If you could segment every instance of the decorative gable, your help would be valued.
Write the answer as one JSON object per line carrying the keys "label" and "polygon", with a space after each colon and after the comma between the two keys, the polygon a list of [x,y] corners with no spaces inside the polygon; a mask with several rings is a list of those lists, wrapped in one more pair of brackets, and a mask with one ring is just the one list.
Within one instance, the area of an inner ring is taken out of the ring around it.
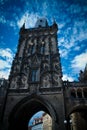
{"label": "decorative gable", "polygon": [[31,67],[39,67],[40,65],[40,60],[37,55],[34,55],[31,60]]}

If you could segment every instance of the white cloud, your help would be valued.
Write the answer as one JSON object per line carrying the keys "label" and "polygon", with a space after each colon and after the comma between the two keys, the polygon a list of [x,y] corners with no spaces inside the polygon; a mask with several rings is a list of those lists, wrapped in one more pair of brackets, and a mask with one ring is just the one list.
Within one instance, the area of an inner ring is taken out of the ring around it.
{"label": "white cloud", "polygon": [[87,49],[85,52],[81,54],[76,56],[71,63],[72,63],[71,66],[74,70],[76,72],[80,71],[78,70],[83,70],[84,69],[87,62]]}
{"label": "white cloud", "polygon": [[59,39],[58,37],[58,43],[60,47],[64,42],[65,38],[64,40],[64,37],[60,37]]}
{"label": "white cloud", "polygon": [[2,16],[0,18],[0,23],[5,24],[6,24],[11,27],[13,27],[13,29],[16,29],[17,26],[15,22],[14,21],[10,21],[5,18],[6,17]]}
{"label": "white cloud", "polygon": [[80,50],[80,46],[76,46],[74,49],[75,51],[79,51]]}
{"label": "white cloud", "polygon": [[9,48],[3,49],[5,48],[1,48],[0,51],[0,78],[3,77],[3,78],[7,78],[9,74],[10,69],[13,58],[14,54],[13,53]]}
{"label": "white cloud", "polygon": [[9,25],[15,29],[16,29],[16,23],[12,21],[8,23],[10,24]]}
{"label": "white cloud", "polygon": [[58,39],[59,43],[59,46],[65,47],[63,48],[67,50],[67,54],[68,54],[70,50],[74,45],[75,47],[75,38],[71,32],[72,32],[72,29],[69,27],[67,27],[65,32],[63,32],[64,36],[63,36]]}
{"label": "white cloud", "polygon": [[48,16],[48,12],[49,4],[47,1],[45,1],[42,6],[42,15],[44,16]]}
{"label": "white cloud", "polygon": [[10,66],[9,62],[5,61],[0,59],[0,71],[1,69],[10,68]]}
{"label": "white cloud", "polygon": [[67,49],[69,49],[74,46],[74,44],[71,40],[69,43],[69,39],[66,39],[65,42],[66,43],[62,45]]}
{"label": "white cloud", "polygon": [[[62,37],[59,38],[59,45],[63,44],[62,45],[65,49],[69,49],[69,51],[72,47],[76,47],[78,43],[84,40],[87,40],[87,26],[86,22],[87,23],[86,19],[80,18],[82,16],[80,15],[81,16],[77,17],[75,21],[74,22],[73,20],[71,25],[67,24],[70,22],[68,21],[62,21],[61,25],[60,23],[58,23],[59,25],[59,34],[63,34]],[[71,12],[74,13],[78,13],[78,15],[79,15],[80,10],[81,12],[80,5],[78,10],[77,11],[78,4],[76,5],[71,5],[68,11],[70,11],[71,14]],[[67,30],[63,31],[62,27],[65,27],[66,29]],[[83,12],[80,13],[81,15]],[[67,16],[66,13],[65,16]],[[70,19],[71,21],[70,17],[68,20]],[[84,13],[85,15],[85,12]],[[68,25],[70,26],[67,26]]]}
{"label": "white cloud", "polygon": [[73,33],[76,39],[75,40],[81,41],[85,39],[87,39],[87,32],[86,21],[85,20],[83,21],[75,21],[73,29]]}
{"label": "white cloud", "polygon": [[83,31],[85,30],[81,30],[78,36],[78,41],[80,41],[87,40],[87,30]]}
{"label": "white cloud", "polygon": [[61,29],[65,26],[65,23],[58,23],[58,28]]}
{"label": "white cloud", "polygon": [[62,49],[60,48],[59,52],[61,56],[61,57],[66,58],[67,58],[68,54],[68,50],[66,49]]}
{"label": "white cloud", "polygon": [[0,56],[4,57],[5,56],[12,58],[10,57],[12,57],[11,50],[9,48],[3,49],[4,48],[0,49]]}
{"label": "white cloud", "polygon": [[67,7],[67,12],[68,10],[71,14],[75,14],[78,13],[76,14],[80,13],[82,8],[80,8],[79,4],[71,4],[71,7],[70,5],[68,9]]}
{"label": "white cloud", "polygon": [[5,49],[1,48],[0,51],[0,57],[4,58],[6,61],[11,62],[12,62],[13,56],[14,55],[12,51],[8,48]]}
{"label": "white cloud", "polygon": [[67,81],[67,80],[72,82],[73,81],[75,80],[70,76],[69,76],[66,74],[64,74],[62,79],[63,81]]}
{"label": "white cloud", "polygon": [[0,23],[6,24],[5,23],[7,22],[4,16],[1,16],[0,19]]}
{"label": "white cloud", "polygon": [[24,12],[26,13],[22,15],[21,19],[17,21],[17,24],[19,28],[23,26],[21,25],[23,25],[25,21],[25,26],[26,28],[33,27],[34,27],[38,17],[40,17],[36,14],[32,14],[34,13],[29,14],[28,12]]}
{"label": "white cloud", "polygon": [[8,79],[8,77],[10,69],[6,69],[8,70],[1,70],[0,73],[0,78],[3,78]]}
{"label": "white cloud", "polygon": [[70,52],[72,47],[74,47],[75,52],[76,51],[79,51],[81,49],[81,45],[79,45],[80,43],[78,42],[82,42],[82,41],[87,39],[87,35],[86,31],[87,33],[87,28],[85,28],[85,24],[86,26],[85,22],[80,22],[82,21],[78,22],[80,21],[76,21],[74,24],[73,28],[68,27],[66,31],[62,33],[64,33],[64,36],[59,38],[58,42],[59,40],[58,44],[59,42],[59,46],[61,46],[64,48],[62,50],[61,47],[60,47],[60,51],[61,57],[63,57],[67,58],[67,57]]}

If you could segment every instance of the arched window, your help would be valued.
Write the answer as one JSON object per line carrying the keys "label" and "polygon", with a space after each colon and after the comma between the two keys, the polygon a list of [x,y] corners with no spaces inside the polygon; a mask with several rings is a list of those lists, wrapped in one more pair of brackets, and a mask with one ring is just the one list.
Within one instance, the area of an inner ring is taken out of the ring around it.
{"label": "arched window", "polygon": [[31,81],[34,82],[35,82],[39,81],[40,77],[39,79],[39,69],[32,69],[31,77]]}

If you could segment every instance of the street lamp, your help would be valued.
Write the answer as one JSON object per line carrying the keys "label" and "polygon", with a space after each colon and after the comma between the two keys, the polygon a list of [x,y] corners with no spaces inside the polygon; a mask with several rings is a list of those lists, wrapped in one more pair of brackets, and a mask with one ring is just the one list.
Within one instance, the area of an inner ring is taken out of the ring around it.
{"label": "street lamp", "polygon": [[72,122],[71,118],[70,120],[66,120],[65,118],[64,122],[66,129],[66,130],[69,129],[70,130],[71,128]]}
{"label": "street lamp", "polygon": [[66,130],[67,130],[67,120],[65,118],[64,123]]}
{"label": "street lamp", "polygon": [[64,124],[67,124],[67,120],[64,120]]}

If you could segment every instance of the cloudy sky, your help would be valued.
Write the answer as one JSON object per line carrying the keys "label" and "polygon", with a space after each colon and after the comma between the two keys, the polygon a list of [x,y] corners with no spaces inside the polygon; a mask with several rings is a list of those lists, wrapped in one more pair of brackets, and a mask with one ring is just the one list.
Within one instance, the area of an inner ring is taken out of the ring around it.
{"label": "cloudy sky", "polygon": [[61,61],[63,74],[63,79],[72,81],[73,80],[77,80],[78,78],[79,70],[84,70],[85,65],[87,62],[87,1],[85,0],[0,0],[0,78],[3,77],[8,78],[9,73],[12,62],[12,60],[16,52],[17,46],[18,45],[19,31],[24,22],[26,23],[26,28],[33,28],[36,22],[39,17],[43,17],[47,18],[49,25],[52,25],[53,21],[53,19],[55,19],[58,25],[59,30],[58,33],[58,39],[59,49],[61,57]]}

